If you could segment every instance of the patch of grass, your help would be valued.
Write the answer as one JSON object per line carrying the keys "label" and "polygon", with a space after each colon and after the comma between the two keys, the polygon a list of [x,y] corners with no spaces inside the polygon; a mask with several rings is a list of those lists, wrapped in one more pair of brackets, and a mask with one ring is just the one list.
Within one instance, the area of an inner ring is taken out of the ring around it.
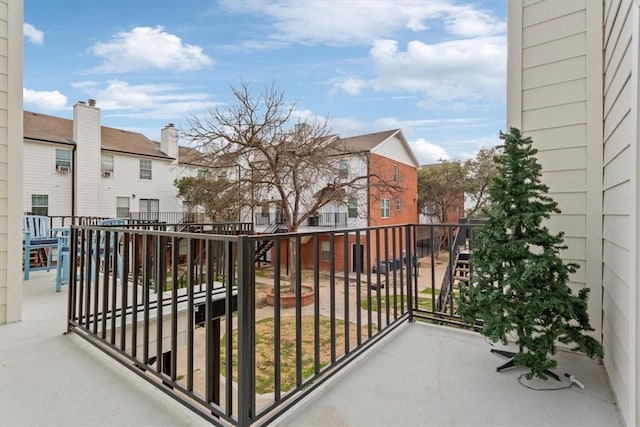
{"label": "patch of grass", "polygon": [[[267,318],[256,323],[255,361],[256,377],[256,393],[262,393],[274,392],[275,365],[274,348],[274,318]],[[280,334],[280,364],[281,388],[283,392],[296,387],[296,326],[295,317],[283,317],[281,321]],[[314,316],[303,316],[301,325],[302,345],[302,380],[314,375]],[[319,320],[320,334],[319,338],[320,348],[320,366],[324,367],[331,362],[331,322],[329,317],[322,316]],[[344,354],[345,344],[345,322],[338,319],[335,322],[335,334],[336,358]],[[234,331],[232,339],[233,357],[233,377],[237,382],[237,331]],[[349,324],[349,342],[351,348],[355,347],[357,340],[357,329],[355,325]],[[225,338],[222,337],[220,351],[222,364],[221,373],[225,373]],[[362,330],[362,336],[366,336],[366,326]]]}
{"label": "patch of grass", "polygon": [[[381,300],[381,310],[385,311],[388,304],[391,310],[394,306],[401,307],[401,299],[400,295],[390,295],[388,298],[383,294]],[[417,297],[418,307],[423,310],[432,311],[432,301],[430,297],[428,298]],[[371,311],[377,311],[378,307],[378,298],[374,296],[371,300]],[[361,304],[361,308],[367,310],[368,308],[368,300],[364,300]],[[407,295],[402,295],[402,300],[406,308],[407,302]]]}

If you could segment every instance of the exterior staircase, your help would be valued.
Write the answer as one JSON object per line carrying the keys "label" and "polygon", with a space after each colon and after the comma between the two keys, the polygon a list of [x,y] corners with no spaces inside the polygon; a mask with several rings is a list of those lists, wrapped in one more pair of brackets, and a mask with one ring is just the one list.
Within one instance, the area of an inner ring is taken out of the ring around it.
{"label": "exterior staircase", "polygon": [[[255,252],[254,261],[259,263],[264,256],[275,244],[275,240],[271,239],[266,240],[262,240],[257,246]],[[285,225],[278,223],[266,231],[266,234],[273,234],[280,233],[286,231]]]}

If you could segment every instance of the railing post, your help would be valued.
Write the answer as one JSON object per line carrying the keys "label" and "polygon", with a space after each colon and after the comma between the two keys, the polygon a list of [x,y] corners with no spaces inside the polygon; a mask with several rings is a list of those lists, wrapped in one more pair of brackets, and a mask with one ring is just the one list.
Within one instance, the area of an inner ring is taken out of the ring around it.
{"label": "railing post", "polygon": [[[237,259],[238,283],[237,281],[238,299],[237,305],[238,309],[238,426],[249,426],[255,414],[255,374],[254,359],[255,337],[255,303],[254,282],[255,278],[253,272],[254,265],[253,258],[252,242],[246,235],[238,236]],[[226,274],[235,274],[232,270]]]}
{"label": "railing post", "polygon": [[412,245],[414,244],[411,231],[412,226],[408,224],[405,227],[405,240],[406,250],[405,267],[407,274],[407,301],[408,305],[409,321],[414,322],[413,313],[414,309],[413,304],[413,274],[414,270],[413,255]]}

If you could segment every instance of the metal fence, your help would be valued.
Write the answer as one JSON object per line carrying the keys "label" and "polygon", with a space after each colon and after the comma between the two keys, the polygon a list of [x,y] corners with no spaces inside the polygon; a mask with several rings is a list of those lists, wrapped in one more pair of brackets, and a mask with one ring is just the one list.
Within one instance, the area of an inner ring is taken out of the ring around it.
{"label": "metal fence", "polygon": [[[438,252],[434,236],[467,233],[471,225],[406,225],[318,232],[263,235],[215,234],[159,231],[130,227],[73,226],[71,234],[71,270],[67,329],[79,334],[163,391],[216,425],[245,425],[269,423],[402,323],[414,318],[461,325],[454,311],[437,310],[440,280],[447,263],[453,263],[450,247]],[[256,269],[255,254],[259,241],[272,240],[269,267]],[[416,249],[422,237],[432,236],[430,256],[419,258]],[[452,282],[452,298],[457,298],[456,288],[462,281]]]}

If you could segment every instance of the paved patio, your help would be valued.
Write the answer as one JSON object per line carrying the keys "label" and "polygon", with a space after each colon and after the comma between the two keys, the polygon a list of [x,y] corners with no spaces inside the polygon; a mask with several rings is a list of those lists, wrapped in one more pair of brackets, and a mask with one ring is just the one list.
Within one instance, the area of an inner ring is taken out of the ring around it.
{"label": "paved patio", "polygon": [[[274,424],[284,426],[530,426],[622,426],[604,368],[598,362],[572,353],[560,352],[557,356],[559,374],[570,373],[586,386],[583,390],[575,386],[556,391],[534,391],[519,384],[518,379],[525,370],[517,369],[496,373],[494,368],[503,361],[488,351],[490,347],[481,336],[465,331],[413,322],[401,327],[380,344],[317,390]],[[64,335],[67,297],[67,287],[60,293],[54,293],[54,273],[36,272],[24,285],[23,322],[0,326],[0,425],[5,426],[93,426],[150,425],[185,426],[208,425],[205,421],[132,373],[74,334]],[[556,382],[524,381],[526,385],[538,388],[570,384],[567,379],[560,384]]]}

